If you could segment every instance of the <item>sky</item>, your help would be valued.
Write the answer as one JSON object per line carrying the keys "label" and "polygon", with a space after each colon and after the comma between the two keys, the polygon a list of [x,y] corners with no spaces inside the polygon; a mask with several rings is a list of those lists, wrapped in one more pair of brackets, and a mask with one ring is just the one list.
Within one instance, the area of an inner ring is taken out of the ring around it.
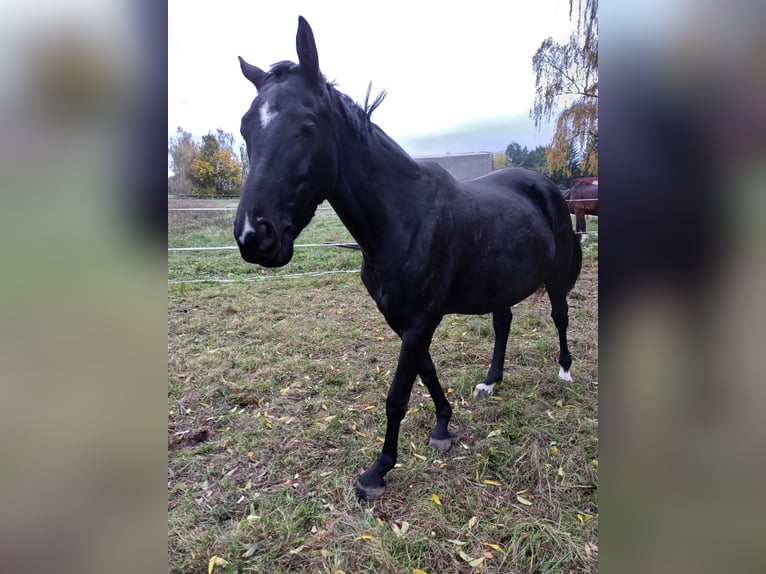
{"label": "sky", "polygon": [[198,137],[220,128],[239,139],[239,122],[257,92],[240,72],[237,55],[264,70],[280,60],[296,61],[295,38],[299,14],[306,18],[314,31],[321,71],[352,99],[362,103],[370,81],[373,95],[385,88],[388,97],[372,116],[373,121],[412,155],[504,150],[513,140],[531,148],[549,143],[554,127],[548,123],[537,130],[529,116],[534,97],[534,77],[530,59],[546,37],[565,42],[575,24],[569,20],[569,0],[491,0],[453,3],[393,0],[374,2],[284,0],[260,1],[219,0],[215,2],[191,0],[168,0],[168,134],[173,135],[178,126]]}

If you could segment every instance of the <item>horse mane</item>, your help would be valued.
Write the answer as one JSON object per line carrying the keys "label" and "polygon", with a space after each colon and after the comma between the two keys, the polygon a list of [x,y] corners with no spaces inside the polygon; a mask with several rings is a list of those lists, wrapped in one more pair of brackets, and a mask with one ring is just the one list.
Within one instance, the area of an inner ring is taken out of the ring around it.
{"label": "horse mane", "polygon": [[368,86],[364,106],[361,106],[350,97],[336,88],[336,82],[328,82],[327,86],[329,91],[334,97],[337,106],[334,106],[334,110],[340,114],[346,122],[360,137],[365,138],[371,133],[371,129],[373,125],[371,121],[371,115],[382,103],[386,95],[385,90],[382,90],[375,98],[371,104],[369,101],[371,82]]}
{"label": "horse mane", "polygon": [[367,116],[368,120],[370,120],[372,114],[382,103],[385,98],[387,94],[385,89],[380,91],[370,106],[368,103],[372,85],[372,82],[369,82],[366,93],[364,106],[363,110]]}
{"label": "horse mane", "polygon": [[[369,134],[371,125],[371,115],[382,103],[387,94],[385,90],[381,90],[370,104],[369,100],[372,86],[372,81],[368,85],[363,107],[361,106],[346,94],[337,89],[336,81],[327,81],[326,85],[329,93],[335,96],[335,100],[338,104],[338,110],[346,121],[360,136],[365,137]],[[278,81],[285,75],[299,72],[299,65],[290,61],[280,61],[270,67],[267,78],[272,78]]]}

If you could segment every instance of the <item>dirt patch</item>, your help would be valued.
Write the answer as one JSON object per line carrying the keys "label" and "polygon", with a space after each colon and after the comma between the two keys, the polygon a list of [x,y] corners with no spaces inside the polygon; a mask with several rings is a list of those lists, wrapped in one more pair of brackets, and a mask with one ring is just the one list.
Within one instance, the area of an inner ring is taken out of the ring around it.
{"label": "dirt patch", "polygon": [[208,441],[210,437],[210,433],[209,429],[199,429],[197,430],[184,432],[180,437],[176,437],[168,441],[168,451],[176,451],[203,443]]}

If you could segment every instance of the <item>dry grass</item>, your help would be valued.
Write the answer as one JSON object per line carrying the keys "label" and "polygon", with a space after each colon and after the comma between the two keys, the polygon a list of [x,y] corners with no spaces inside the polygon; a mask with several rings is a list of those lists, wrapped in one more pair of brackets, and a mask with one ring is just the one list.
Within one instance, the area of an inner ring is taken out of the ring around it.
{"label": "dry grass", "polygon": [[456,438],[452,451],[440,456],[425,445],[433,424],[433,406],[422,384],[415,387],[400,437],[399,464],[389,473],[386,496],[369,504],[355,501],[355,477],[377,456],[385,426],[384,399],[398,355],[398,338],[391,333],[356,275],[262,281],[250,284],[169,286],[168,560],[171,573],[202,572],[214,554],[229,562],[215,571],[246,572],[411,573],[416,567],[428,573],[596,572],[598,511],[597,364],[597,247],[587,248],[582,276],[570,298],[570,336],[575,382],[563,389],[556,380],[558,344],[546,296],[535,296],[515,307],[504,380],[490,400],[474,401],[471,388],[483,377],[490,361],[493,342],[490,317],[447,316],[434,337],[432,355],[455,412],[451,429]]}

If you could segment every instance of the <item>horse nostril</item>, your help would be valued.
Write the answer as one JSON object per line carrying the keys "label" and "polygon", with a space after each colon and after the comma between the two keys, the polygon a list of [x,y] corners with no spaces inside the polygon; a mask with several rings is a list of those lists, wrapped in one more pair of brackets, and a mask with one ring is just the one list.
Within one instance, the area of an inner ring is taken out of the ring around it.
{"label": "horse nostril", "polygon": [[277,252],[281,249],[281,240],[275,224],[263,217],[252,217],[245,215],[242,220],[241,226],[237,228],[236,236],[237,242],[241,252],[247,261],[259,262],[274,257]]}
{"label": "horse nostril", "polygon": [[255,231],[255,243],[259,251],[263,253],[270,253],[275,249],[278,243],[277,233],[273,224],[267,220],[261,220],[256,224]]}

